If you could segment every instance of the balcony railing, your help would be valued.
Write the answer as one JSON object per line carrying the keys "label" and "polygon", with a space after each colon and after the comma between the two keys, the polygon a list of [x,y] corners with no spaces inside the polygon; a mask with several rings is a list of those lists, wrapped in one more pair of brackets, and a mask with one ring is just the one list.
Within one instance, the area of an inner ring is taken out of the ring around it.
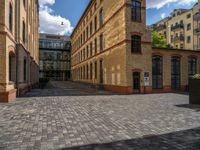
{"label": "balcony railing", "polygon": [[160,31],[166,29],[166,25],[160,25],[155,27],[154,28],[155,31]]}
{"label": "balcony railing", "polygon": [[178,36],[174,37],[172,42],[176,42],[183,41],[185,40],[184,35],[180,35],[182,36]]}
{"label": "balcony railing", "polygon": [[198,45],[194,45],[194,50],[200,50],[200,44]]}
{"label": "balcony railing", "polygon": [[199,27],[195,29],[194,30],[194,34],[200,34],[200,27]]}
{"label": "balcony railing", "polygon": [[198,13],[194,15],[193,18],[195,20],[200,20],[200,13]]}
{"label": "balcony railing", "polygon": [[178,24],[176,25],[171,27],[171,31],[179,29],[184,29],[184,24]]}

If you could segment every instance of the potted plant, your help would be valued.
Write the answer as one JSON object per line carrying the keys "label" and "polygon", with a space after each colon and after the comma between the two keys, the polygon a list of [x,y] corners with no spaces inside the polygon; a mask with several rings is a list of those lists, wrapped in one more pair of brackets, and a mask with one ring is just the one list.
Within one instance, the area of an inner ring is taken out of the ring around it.
{"label": "potted plant", "polygon": [[193,76],[194,77],[190,79],[189,84],[189,98],[190,104],[199,104],[200,106],[200,74],[197,74]]}

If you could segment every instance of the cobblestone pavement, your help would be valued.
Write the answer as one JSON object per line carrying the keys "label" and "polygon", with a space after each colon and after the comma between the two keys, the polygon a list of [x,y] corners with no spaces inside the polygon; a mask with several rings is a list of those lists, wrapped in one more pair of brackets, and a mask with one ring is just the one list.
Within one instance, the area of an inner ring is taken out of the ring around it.
{"label": "cobblestone pavement", "polygon": [[33,90],[23,98],[19,98],[14,102],[7,104],[0,103],[0,150],[9,149],[13,150],[18,149],[41,149],[86,150],[159,150],[164,150],[168,149],[173,150],[200,150],[200,106],[196,106],[188,105],[188,95],[172,94],[131,95],[117,95],[107,92],[94,90],[85,86],[68,82],[52,82],[54,86],[49,86],[48,89],[38,90]]}

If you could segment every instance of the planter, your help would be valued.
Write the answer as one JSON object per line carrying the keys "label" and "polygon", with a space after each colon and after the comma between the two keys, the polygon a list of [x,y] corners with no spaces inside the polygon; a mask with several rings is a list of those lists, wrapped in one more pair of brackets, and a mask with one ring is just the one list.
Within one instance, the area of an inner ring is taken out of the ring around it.
{"label": "planter", "polygon": [[200,106],[200,79],[190,79],[189,84],[189,100],[190,104],[199,104]]}

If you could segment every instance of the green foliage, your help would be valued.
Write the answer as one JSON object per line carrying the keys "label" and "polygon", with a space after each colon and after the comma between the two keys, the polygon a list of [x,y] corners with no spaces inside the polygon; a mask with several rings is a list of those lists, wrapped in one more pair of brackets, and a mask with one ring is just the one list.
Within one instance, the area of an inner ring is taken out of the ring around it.
{"label": "green foliage", "polygon": [[160,35],[158,32],[154,32],[152,33],[153,47],[160,48],[169,48],[172,47],[168,44],[167,43],[167,42],[164,36]]}
{"label": "green foliage", "polygon": [[193,79],[200,79],[200,74],[197,74],[193,76]]}

